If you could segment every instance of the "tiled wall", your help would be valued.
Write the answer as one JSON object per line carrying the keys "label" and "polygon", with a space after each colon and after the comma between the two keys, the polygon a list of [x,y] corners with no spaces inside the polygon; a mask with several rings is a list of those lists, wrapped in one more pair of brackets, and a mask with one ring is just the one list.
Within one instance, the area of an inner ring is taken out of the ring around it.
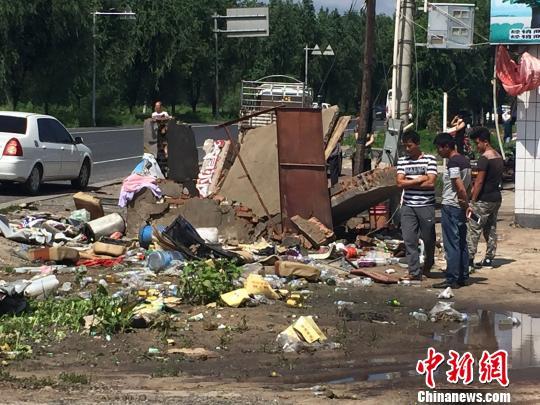
{"label": "tiled wall", "polygon": [[[516,222],[526,227],[540,227],[540,97],[539,88],[525,93],[518,97],[517,114],[516,170],[515,177],[515,206]],[[540,46],[529,46],[529,53],[535,57],[539,57]]]}

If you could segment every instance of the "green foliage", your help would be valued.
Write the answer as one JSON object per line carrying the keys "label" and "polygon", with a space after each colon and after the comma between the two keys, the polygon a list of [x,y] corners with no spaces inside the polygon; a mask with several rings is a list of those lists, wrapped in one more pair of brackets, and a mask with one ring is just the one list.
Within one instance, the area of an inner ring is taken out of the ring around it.
{"label": "green foliage", "polygon": [[131,321],[131,312],[122,308],[122,302],[118,299],[111,298],[101,289],[89,300],[75,299],[60,300],[52,299],[31,302],[29,311],[17,316],[3,316],[0,323],[0,346],[7,345],[11,351],[22,353],[31,351],[31,345],[48,343],[62,340],[70,333],[77,333],[82,331],[84,326],[84,317],[88,315],[94,315],[94,322],[90,329],[91,334],[110,334],[128,329]]}
{"label": "green foliage", "polygon": [[233,262],[222,260],[215,260],[210,262],[204,261],[192,262],[186,263],[180,276],[179,295],[187,302],[193,304],[206,304],[218,300],[221,294],[231,291],[234,287],[232,282],[239,277],[241,273],[241,269]]}
{"label": "green foliage", "polygon": [[81,374],[71,373],[67,373],[61,372],[58,378],[61,382],[63,382],[72,385],[86,385],[90,383],[90,379],[87,375]]}
{"label": "green foliage", "polygon": [[[55,115],[70,127],[91,125],[93,46],[96,52],[97,125],[114,125],[140,123],[138,116],[143,105],[151,106],[156,99],[162,100],[168,111],[186,121],[209,121],[215,109],[214,85],[215,77],[215,57],[212,13],[225,14],[226,8],[261,5],[258,0],[168,0],[163,2],[142,0],[119,1],[101,0],[0,1],[0,104],[5,109],[24,110]],[[323,49],[331,43],[336,57],[309,55],[308,83],[324,102],[338,104],[344,113],[358,112],[362,72],[365,19],[364,11],[352,10],[341,14],[328,8],[314,9],[313,1],[269,0],[270,36],[262,38],[229,38],[219,35],[218,61],[220,76],[220,115],[225,118],[237,117],[239,108],[239,85],[242,80],[255,80],[265,76],[279,74],[304,79],[305,46],[319,44]],[[482,108],[490,110],[493,53],[489,46],[479,46],[467,51],[439,50],[416,47],[418,78],[413,74],[413,110],[422,129],[435,114],[442,115],[442,91],[449,93],[450,117],[459,110],[466,109],[478,115]],[[372,96],[375,104],[385,104],[391,78],[394,26],[393,17],[378,14],[376,22],[374,70]],[[485,42],[489,29],[489,0],[476,0],[475,42]],[[109,10],[113,4],[120,10],[129,3],[137,18],[132,20],[116,16],[97,15],[93,24],[92,12]],[[417,13],[415,39],[417,43],[425,42],[426,13]],[[224,29],[224,21],[219,21],[219,28]]]}

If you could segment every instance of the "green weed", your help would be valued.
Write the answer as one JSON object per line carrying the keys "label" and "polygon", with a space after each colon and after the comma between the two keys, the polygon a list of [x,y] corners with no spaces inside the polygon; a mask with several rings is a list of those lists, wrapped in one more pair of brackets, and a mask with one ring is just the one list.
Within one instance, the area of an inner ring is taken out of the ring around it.
{"label": "green weed", "polygon": [[86,375],[82,374],[70,373],[60,373],[59,378],[58,376],[59,381],[73,385],[86,385],[90,383],[90,379],[91,378]]}
{"label": "green weed", "polygon": [[231,291],[234,287],[232,282],[239,277],[241,273],[241,269],[233,262],[222,260],[216,260],[211,263],[201,261],[187,263],[184,267],[180,277],[180,284],[179,293],[185,302],[193,304],[206,304],[218,300],[221,294]]}
{"label": "green weed", "polygon": [[88,315],[94,315],[94,323],[90,328],[90,334],[110,334],[128,329],[131,321],[131,311],[124,309],[122,301],[108,296],[105,291],[99,290],[90,300],[72,299],[62,300],[50,299],[42,301],[31,301],[28,311],[17,316],[3,316],[0,323],[0,346],[8,345],[10,351],[15,351],[20,355],[31,352],[31,344],[49,343],[62,340],[70,333],[78,333],[83,331],[84,325],[83,318]]}

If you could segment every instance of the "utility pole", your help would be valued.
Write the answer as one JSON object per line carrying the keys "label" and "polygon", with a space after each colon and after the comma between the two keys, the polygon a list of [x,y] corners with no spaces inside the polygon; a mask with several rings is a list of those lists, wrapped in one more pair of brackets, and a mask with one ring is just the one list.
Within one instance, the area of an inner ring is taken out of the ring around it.
{"label": "utility pole", "polygon": [[375,50],[375,45],[374,36],[375,30],[376,0],[365,0],[366,23],[364,49],[363,72],[359,113],[357,124],[357,131],[358,137],[356,145],[356,150],[355,154],[353,175],[356,175],[364,171],[364,161],[365,145],[367,137],[367,133],[372,128],[368,128],[370,119],[370,114],[372,114],[371,101],[372,80],[373,68],[373,58]]}
{"label": "utility pole", "polygon": [[396,0],[396,17],[398,20],[396,23],[396,32],[395,45],[398,48],[394,50],[394,54],[397,58],[394,62],[393,83],[392,96],[392,117],[401,119],[406,126],[409,122],[409,118],[411,95],[411,88],[412,56],[414,51],[413,30],[414,12],[415,4],[414,0]]}

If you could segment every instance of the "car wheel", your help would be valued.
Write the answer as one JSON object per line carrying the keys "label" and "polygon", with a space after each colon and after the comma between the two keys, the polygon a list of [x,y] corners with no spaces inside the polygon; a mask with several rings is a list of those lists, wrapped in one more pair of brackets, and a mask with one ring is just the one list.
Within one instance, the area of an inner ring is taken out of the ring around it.
{"label": "car wheel", "polygon": [[37,165],[33,167],[31,172],[27,180],[23,183],[23,187],[26,192],[32,195],[38,194],[41,183],[42,177],[42,172],[41,167]]}
{"label": "car wheel", "polygon": [[71,181],[72,186],[78,189],[85,189],[88,185],[90,177],[91,172],[90,163],[87,159],[85,159],[81,167],[79,174],[79,176],[75,179]]}

